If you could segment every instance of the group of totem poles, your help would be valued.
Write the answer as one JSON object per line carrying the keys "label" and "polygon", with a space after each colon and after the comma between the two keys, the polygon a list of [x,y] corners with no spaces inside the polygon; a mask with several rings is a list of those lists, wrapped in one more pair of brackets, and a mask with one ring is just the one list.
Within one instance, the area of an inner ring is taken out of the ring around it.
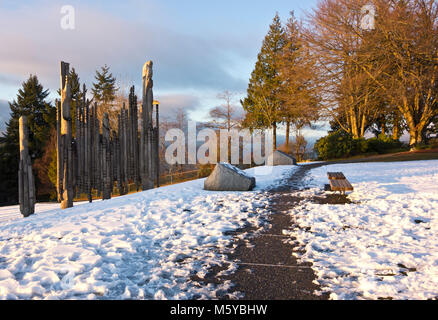
{"label": "group of totem poles", "polygon": [[[81,97],[74,101],[75,114],[72,115],[72,97],[69,63],[61,62],[61,101],[56,101],[57,111],[57,187],[58,201],[63,209],[72,207],[74,198],[81,194],[86,194],[91,203],[94,189],[103,200],[110,199],[113,191],[116,187],[121,195],[127,194],[129,184],[134,184],[137,189],[148,190],[159,186],[159,119],[158,102],[153,100],[152,60],[143,66],[143,84],[141,117],[139,122],[137,100],[134,87],[130,89],[128,109],[123,102],[123,107],[118,115],[117,128],[111,128],[108,113],[104,113],[101,122],[98,118],[97,103],[93,103],[86,99],[86,89],[84,85]],[[27,216],[34,212],[35,196],[35,189],[27,147],[27,129],[24,118],[23,123],[20,119],[20,156],[19,189],[20,209],[23,215]],[[75,131],[73,136],[72,118],[75,117]]]}

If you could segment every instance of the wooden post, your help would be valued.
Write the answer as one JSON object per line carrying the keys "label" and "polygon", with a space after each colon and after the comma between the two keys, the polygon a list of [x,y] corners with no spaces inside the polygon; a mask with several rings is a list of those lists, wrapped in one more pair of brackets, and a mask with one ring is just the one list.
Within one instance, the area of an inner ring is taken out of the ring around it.
{"label": "wooden post", "polygon": [[87,185],[86,178],[87,180],[86,167],[86,160],[87,152],[86,147],[87,143],[86,126],[87,125],[85,117],[86,102],[84,97],[82,101],[81,116],[81,131],[80,129],[81,135],[80,145],[79,147],[81,154],[80,162],[81,168],[80,176],[81,180],[81,193],[85,194],[86,192],[87,194]]}
{"label": "wooden post", "polygon": [[159,182],[160,176],[160,172],[159,153],[160,136],[159,129],[159,103],[157,103],[155,104],[156,110],[156,133],[155,131],[156,139],[155,151],[156,173],[156,185],[158,189],[160,186],[160,180]]}
{"label": "wooden post", "polygon": [[62,183],[63,161],[63,150],[61,142],[61,105],[59,100],[56,100],[57,114],[57,120],[56,124],[57,132],[57,187],[56,185],[57,191],[57,197],[58,203],[61,203],[62,195]]}
{"label": "wooden post", "polygon": [[96,132],[95,126],[96,128],[95,113],[95,109],[94,105],[91,106],[90,127],[90,159],[90,174],[91,184],[90,189],[96,189],[96,150],[95,152],[96,146],[96,135],[95,130]]}
{"label": "wooden post", "polygon": [[119,113],[118,118],[118,132],[115,143],[115,151],[116,155],[115,159],[116,167],[116,174],[117,184],[119,189],[119,193],[122,194],[123,193],[122,180],[122,174],[121,170],[122,166],[121,145],[120,145],[122,130],[121,125],[122,127],[121,120],[121,116]]}
{"label": "wooden post", "polygon": [[27,120],[26,116],[22,116],[19,120],[19,130],[20,152],[20,157],[18,177],[19,187],[19,196],[20,212],[25,218],[34,213],[36,199],[35,196],[35,190],[34,179],[32,171],[32,166],[28,148],[28,133]]}
{"label": "wooden post", "polygon": [[127,177],[126,178],[127,172],[126,170],[128,158],[126,152],[127,154],[126,141],[126,125],[125,118],[124,107],[123,107],[119,116],[120,116],[120,127],[119,138],[121,157],[119,164],[120,162],[120,174],[121,178],[120,185],[120,192],[121,194],[125,194],[125,185]]}
{"label": "wooden post", "polygon": [[132,178],[137,187],[138,192],[140,185],[140,167],[139,163],[140,159],[140,154],[139,150],[140,147],[138,135],[138,115],[137,98],[135,94],[135,88],[133,85],[130,89],[129,102],[129,114],[131,122],[130,121],[131,136],[133,148],[132,147],[133,169]]}
{"label": "wooden post", "polygon": [[111,190],[112,192],[111,183],[111,172],[109,157],[110,159],[110,149],[109,151],[110,144],[110,140],[109,131],[110,133],[108,113],[104,113],[102,124],[102,151],[101,155],[102,161],[102,194],[103,200],[111,199]]}
{"label": "wooden post", "polygon": [[94,160],[93,163],[94,185],[95,190],[96,189],[98,193],[99,195],[102,189],[101,184],[101,174],[100,151],[101,147],[100,130],[100,122],[97,117],[97,102],[96,104],[95,102],[93,111],[94,115],[93,117],[94,121],[94,129],[93,136],[94,134],[93,153]]}
{"label": "wooden post", "polygon": [[155,178],[152,171],[152,155],[153,151],[152,142],[152,120],[153,98],[153,82],[152,78],[153,72],[152,68],[153,66],[152,60],[145,63],[143,70],[143,86],[142,109],[141,145],[141,154],[140,158],[142,191],[154,188],[154,180]]}
{"label": "wooden post", "polygon": [[128,192],[129,178],[129,166],[130,158],[129,137],[129,122],[128,113],[126,109],[125,110],[125,105],[123,104],[122,114],[123,124],[123,141],[124,149],[122,153],[123,159],[123,163],[124,167],[123,169],[124,175],[124,179],[123,183],[124,187],[123,194],[127,194]]}
{"label": "wooden post", "polygon": [[81,193],[82,182],[81,167],[81,160],[82,156],[80,148],[81,144],[81,102],[78,98],[75,101],[75,135],[74,139],[75,151],[74,163],[75,171],[75,179],[76,183],[74,184],[79,188],[75,189],[75,196]]}
{"label": "wooden post", "polygon": [[129,110],[130,107],[129,104],[127,110],[124,102],[123,104],[123,108],[122,108],[124,116],[124,129],[126,137],[126,147],[127,151],[126,156],[126,176],[127,184],[128,186],[128,181],[133,179],[133,159],[132,155],[133,153],[132,148],[133,150],[132,140],[131,135],[132,137],[132,131],[130,115]]}
{"label": "wooden post", "polygon": [[87,164],[86,168],[87,172],[87,192],[88,200],[91,204],[92,200],[92,184],[93,180],[92,177],[93,173],[92,169],[93,159],[92,148],[93,138],[92,131],[94,127],[93,125],[93,121],[94,121],[91,115],[90,114],[90,104],[87,100],[86,110],[87,132],[87,161],[86,159]]}
{"label": "wooden post", "polygon": [[[92,179],[91,174],[92,176],[92,170],[91,166],[92,162],[92,139],[91,130],[92,128],[90,118],[89,110],[90,102],[87,100],[85,104],[85,120],[86,124],[85,131],[85,144],[84,148],[85,152],[85,169],[84,173],[86,180],[86,191],[88,200],[91,204],[92,200]],[[86,90],[84,84],[84,100],[86,99],[85,96]]]}
{"label": "wooden post", "polygon": [[71,102],[71,85],[69,77],[69,64],[61,61],[61,123],[60,127],[61,133],[61,152],[63,153],[63,157],[62,161],[63,163],[61,175],[62,184],[61,195],[61,208],[64,209],[73,207],[73,192],[74,188],[73,183],[73,163],[72,140],[72,131]]}

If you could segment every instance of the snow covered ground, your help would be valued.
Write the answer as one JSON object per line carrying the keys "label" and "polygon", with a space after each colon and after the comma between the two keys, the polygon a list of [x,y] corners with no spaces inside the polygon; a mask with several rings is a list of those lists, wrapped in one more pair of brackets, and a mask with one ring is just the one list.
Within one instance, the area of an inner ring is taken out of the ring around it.
{"label": "snow covered ground", "polygon": [[[416,161],[412,162],[343,164],[320,167],[311,171],[314,188],[301,192],[301,196],[308,197],[322,194],[321,187],[328,182],[326,172],[342,171],[353,185],[356,190],[348,196],[354,203],[342,205],[316,204],[309,200],[304,201],[290,213],[300,227],[289,233],[297,238],[297,242],[300,246],[294,254],[302,260],[311,262],[323,291],[331,292],[331,299],[377,299],[382,298],[405,299],[421,299],[438,298],[438,161]],[[304,254],[298,253],[300,248],[305,250]]]}
{"label": "snow covered ground", "polygon": [[[14,220],[22,219],[23,217],[20,212],[19,205],[13,205],[15,206],[0,207],[0,225],[6,222],[10,222]],[[37,203],[35,206],[35,214],[39,215],[40,214],[49,212],[53,210],[58,210],[61,206],[57,203],[49,202],[47,203]],[[89,202],[74,202],[74,206],[82,205]],[[99,199],[95,202],[100,201]]]}
{"label": "snow covered ground", "polygon": [[[215,286],[201,286],[189,279],[193,275],[204,277],[209,267],[223,264],[226,260],[225,250],[231,239],[225,232],[237,229],[249,223],[258,226],[264,223],[262,217],[267,215],[268,197],[264,189],[278,182],[282,176],[292,171],[294,167],[264,167],[247,170],[248,174],[255,176],[257,180],[256,190],[249,192],[209,192],[203,190],[203,179],[147,191],[102,202],[86,203],[61,211],[57,204],[37,204],[37,214],[25,219],[20,217],[17,206],[0,208],[0,299],[170,299],[215,298],[232,285],[228,282]],[[235,264],[230,265],[229,272],[235,269]]]}
{"label": "snow covered ground", "polygon": [[[225,253],[232,242],[226,231],[234,230],[249,223],[258,226],[263,225],[263,218],[267,215],[268,195],[264,190],[269,186],[280,182],[282,176],[292,171],[297,167],[262,167],[246,171],[257,178],[256,190],[249,192],[209,192],[203,190],[203,179],[157,189],[100,202],[75,204],[74,208],[62,211],[57,204],[38,204],[35,215],[25,219],[19,214],[18,206],[0,208],[0,299],[190,299],[194,298],[215,299],[232,286],[229,281],[219,285],[201,285],[189,279],[194,275],[203,278],[211,265],[223,265],[227,260]],[[438,161],[417,161],[413,162],[344,164],[326,166],[311,170],[313,188],[300,192],[301,196],[308,198],[290,212],[299,227],[289,232],[299,246],[294,254],[304,261],[310,261],[323,291],[330,292],[332,299],[425,299],[438,297]],[[354,203],[343,205],[320,205],[311,201],[312,196],[324,194],[320,189],[327,181],[327,171],[343,171],[356,190],[348,196]],[[226,272],[233,272],[237,266],[233,262]]]}

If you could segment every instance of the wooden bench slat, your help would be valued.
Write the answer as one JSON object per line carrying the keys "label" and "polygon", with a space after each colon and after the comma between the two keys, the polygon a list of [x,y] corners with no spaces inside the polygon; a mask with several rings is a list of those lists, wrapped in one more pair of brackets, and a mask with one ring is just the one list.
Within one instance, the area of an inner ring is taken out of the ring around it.
{"label": "wooden bench slat", "polygon": [[341,192],[349,191],[353,191],[354,189],[350,182],[346,179],[345,175],[341,172],[328,172],[327,174],[329,179],[330,187],[331,191],[343,191]]}
{"label": "wooden bench slat", "polygon": [[332,179],[328,182],[330,182],[330,186],[332,191],[354,191],[354,189],[353,187],[347,179],[342,179],[344,180],[338,179]]}
{"label": "wooden bench slat", "polygon": [[342,172],[329,172],[327,173],[329,180],[345,180],[346,178]]}

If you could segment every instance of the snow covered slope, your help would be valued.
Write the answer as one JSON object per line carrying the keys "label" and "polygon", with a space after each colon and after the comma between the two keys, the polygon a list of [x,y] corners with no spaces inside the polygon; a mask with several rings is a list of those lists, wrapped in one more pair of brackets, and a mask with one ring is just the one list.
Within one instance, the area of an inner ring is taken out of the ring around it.
{"label": "snow covered slope", "polygon": [[[4,221],[0,223],[0,298],[5,299],[174,299],[214,298],[232,285],[227,282],[218,286],[200,286],[189,279],[193,274],[203,278],[209,266],[225,263],[227,257],[223,253],[231,238],[223,232],[234,230],[248,223],[258,225],[263,222],[260,218],[267,214],[268,197],[263,189],[277,181],[285,174],[292,171],[295,167],[262,167],[246,171],[257,178],[257,188],[251,192],[210,192],[202,190],[204,179],[161,188],[90,204],[86,203],[64,211],[41,206],[37,207],[37,214],[25,219],[19,218],[18,207],[0,208],[0,222],[3,215]],[[236,267],[232,263],[230,270]]]}
{"label": "snow covered slope", "polygon": [[321,186],[328,182],[326,172],[342,171],[353,185],[356,190],[348,196],[355,203],[343,205],[322,205],[306,201],[290,212],[300,227],[293,231],[292,235],[298,237],[298,242],[306,252],[302,255],[294,253],[303,260],[311,262],[324,291],[331,292],[331,299],[374,299],[383,298],[406,299],[419,299],[438,298],[438,161],[417,161],[413,162],[343,164],[322,167],[312,170],[315,188],[301,193],[308,197],[321,193]]}

